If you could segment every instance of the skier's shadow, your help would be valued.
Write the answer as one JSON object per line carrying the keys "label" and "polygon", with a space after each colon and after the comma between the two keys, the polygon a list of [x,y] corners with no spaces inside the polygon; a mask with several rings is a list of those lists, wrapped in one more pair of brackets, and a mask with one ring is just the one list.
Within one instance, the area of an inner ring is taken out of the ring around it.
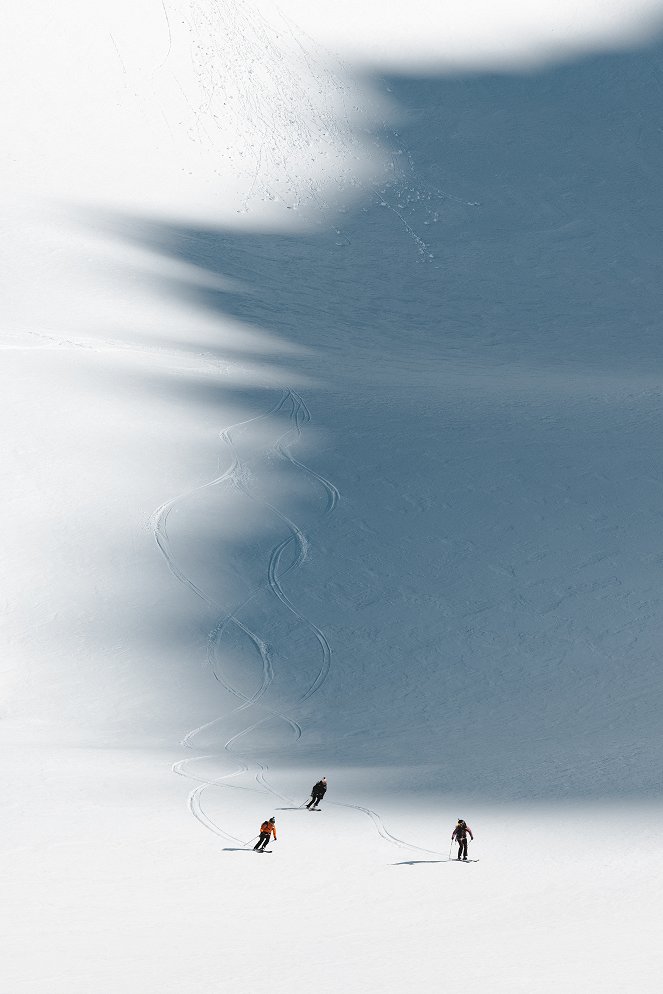
{"label": "skier's shadow", "polygon": [[252,848],[236,847],[223,847],[225,848],[221,851],[240,852],[238,851],[247,852],[252,852],[253,850]]}
{"label": "skier's shadow", "polygon": [[419,860],[403,861],[392,864],[396,866],[403,865],[409,865],[409,866],[421,864],[429,864],[449,862],[451,860],[445,859],[441,859],[439,860]]}

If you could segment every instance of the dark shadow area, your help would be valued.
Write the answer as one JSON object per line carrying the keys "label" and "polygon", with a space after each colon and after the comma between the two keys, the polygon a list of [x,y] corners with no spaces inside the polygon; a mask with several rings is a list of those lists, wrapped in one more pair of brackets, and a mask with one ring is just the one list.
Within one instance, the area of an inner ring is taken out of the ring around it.
{"label": "dark shadow area", "polygon": [[[662,49],[658,46],[635,52],[594,56],[539,72],[434,78],[393,78],[387,81],[405,116],[397,138],[385,134],[395,154],[405,148],[411,164],[401,181],[379,193],[369,189],[364,200],[334,217],[340,236],[327,218],[316,232],[295,235],[251,234],[147,222],[133,217],[113,222],[124,238],[233,281],[241,290],[207,290],[184,280],[169,280],[164,288],[211,312],[234,317],[292,345],[312,349],[319,362],[336,361],[348,368],[410,363],[416,367],[457,356],[471,361],[549,363],[613,370],[657,368],[661,360],[660,312],[663,301],[660,234],[663,217],[663,136],[660,106]],[[194,345],[215,349],[215,342]]]}
{"label": "dark shadow area", "polygon": [[[252,234],[124,217],[100,221],[128,241],[234,282],[235,289],[210,290],[185,279],[163,281],[163,292],[275,338],[259,357],[265,368],[311,377],[307,400],[328,443],[313,453],[313,465],[342,492],[344,503],[316,535],[311,566],[288,577],[287,597],[328,636],[334,654],[329,679],[297,715],[305,731],[290,760],[382,768],[422,764],[410,787],[516,799],[658,795],[662,752],[657,711],[663,689],[658,658],[663,619],[662,552],[656,544],[663,507],[661,368],[663,173],[663,48],[655,45],[638,51],[594,56],[538,72],[390,79],[388,84],[404,113],[398,136],[382,136],[410,164],[398,183],[366,189],[364,198],[304,235]],[[236,387],[193,379],[172,381],[172,397],[184,405],[210,404]],[[256,358],[236,344],[226,353],[222,341],[186,340],[162,345],[234,362]],[[242,395],[248,405],[261,394],[253,386]]]}

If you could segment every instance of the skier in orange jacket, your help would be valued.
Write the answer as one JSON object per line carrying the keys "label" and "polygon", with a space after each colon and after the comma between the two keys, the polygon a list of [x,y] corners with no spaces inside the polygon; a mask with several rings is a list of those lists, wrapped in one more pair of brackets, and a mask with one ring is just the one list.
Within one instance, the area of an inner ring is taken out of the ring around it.
{"label": "skier in orange jacket", "polygon": [[269,820],[263,822],[260,828],[260,833],[258,841],[254,847],[253,847],[255,851],[263,851],[266,847],[269,841],[271,835],[273,835],[275,842],[277,839],[275,821],[275,817],[272,816]]}

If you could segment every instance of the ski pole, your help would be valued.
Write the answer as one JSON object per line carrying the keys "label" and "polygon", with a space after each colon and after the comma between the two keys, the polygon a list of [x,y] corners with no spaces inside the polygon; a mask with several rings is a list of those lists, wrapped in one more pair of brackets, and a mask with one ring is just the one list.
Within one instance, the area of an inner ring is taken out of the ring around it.
{"label": "ski pole", "polygon": [[247,846],[252,842],[253,842],[257,840],[259,836],[255,836],[250,840],[243,844],[242,847],[243,848]]}
{"label": "ski pole", "polygon": [[451,859],[451,855],[453,844],[453,838],[450,845],[448,860],[449,862]]}

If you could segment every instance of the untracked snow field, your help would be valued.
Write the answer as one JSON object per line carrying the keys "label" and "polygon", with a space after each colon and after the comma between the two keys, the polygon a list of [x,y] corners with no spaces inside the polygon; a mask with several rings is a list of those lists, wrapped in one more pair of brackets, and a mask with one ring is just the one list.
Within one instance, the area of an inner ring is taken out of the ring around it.
{"label": "untracked snow field", "polygon": [[[342,994],[460,989],[468,994],[657,993],[663,971],[660,941],[663,583],[662,134],[663,8],[652,0],[547,4],[427,3],[169,0],[51,5],[39,0],[3,12],[2,266],[5,281],[0,361],[2,467],[0,717],[4,810],[1,822],[3,994],[190,994],[200,991]],[[450,833],[461,816],[472,828],[468,865],[457,862]],[[275,816],[277,837],[264,855],[251,850],[262,820]],[[319,813],[303,809],[312,785],[324,775],[330,784]]]}

